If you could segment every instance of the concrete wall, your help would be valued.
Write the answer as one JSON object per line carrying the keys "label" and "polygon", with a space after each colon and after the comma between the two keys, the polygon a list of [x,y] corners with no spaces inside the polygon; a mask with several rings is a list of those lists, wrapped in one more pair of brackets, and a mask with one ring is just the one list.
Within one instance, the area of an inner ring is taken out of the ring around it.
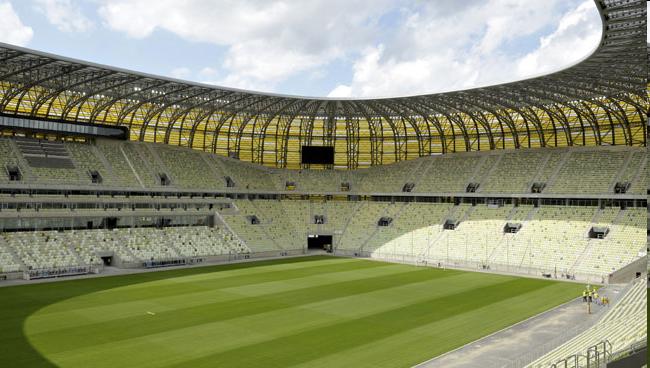
{"label": "concrete wall", "polygon": [[647,278],[647,255],[638,259],[626,266],[620,269],[609,275],[608,283],[613,284],[620,284],[627,283],[636,278],[636,274],[640,273],[640,277]]}
{"label": "concrete wall", "polygon": [[647,364],[647,347],[630,355],[626,357],[607,364],[607,368],[638,368],[643,366]]}

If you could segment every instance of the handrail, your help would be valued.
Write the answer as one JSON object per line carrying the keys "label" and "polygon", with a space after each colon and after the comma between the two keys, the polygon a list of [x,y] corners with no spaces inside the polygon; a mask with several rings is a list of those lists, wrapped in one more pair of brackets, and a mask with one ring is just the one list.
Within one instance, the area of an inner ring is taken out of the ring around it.
{"label": "handrail", "polygon": [[608,362],[615,361],[632,354],[644,348],[647,348],[647,339],[633,343],[609,355]]}

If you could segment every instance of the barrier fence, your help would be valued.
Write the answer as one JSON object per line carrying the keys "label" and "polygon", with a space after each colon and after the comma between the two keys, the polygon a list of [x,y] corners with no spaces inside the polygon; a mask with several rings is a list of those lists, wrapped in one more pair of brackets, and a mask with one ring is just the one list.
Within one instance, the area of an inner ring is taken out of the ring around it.
{"label": "barrier fence", "polygon": [[485,272],[514,274],[528,276],[541,277],[551,279],[558,279],[580,281],[595,284],[605,284],[609,281],[607,275],[583,273],[575,273],[569,274],[553,269],[520,266],[496,263],[488,263],[468,261],[463,259],[441,258],[429,258],[421,256],[416,256],[408,254],[395,254],[336,249],[335,255],[353,257],[366,258],[370,258],[384,261],[440,268],[446,268]]}
{"label": "barrier fence", "polygon": [[29,280],[47,278],[52,278],[86,274],[95,273],[100,273],[104,266],[98,265],[79,265],[81,266],[62,267],[54,268],[34,269],[30,269],[23,272],[23,277],[25,280]]}

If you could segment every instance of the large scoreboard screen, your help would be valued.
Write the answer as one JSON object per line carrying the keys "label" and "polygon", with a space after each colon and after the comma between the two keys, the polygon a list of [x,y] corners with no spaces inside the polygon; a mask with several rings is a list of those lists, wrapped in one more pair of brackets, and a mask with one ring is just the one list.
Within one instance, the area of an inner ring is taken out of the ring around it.
{"label": "large scoreboard screen", "polygon": [[334,165],[334,147],[330,146],[302,146],[301,153],[301,164],[311,164]]}

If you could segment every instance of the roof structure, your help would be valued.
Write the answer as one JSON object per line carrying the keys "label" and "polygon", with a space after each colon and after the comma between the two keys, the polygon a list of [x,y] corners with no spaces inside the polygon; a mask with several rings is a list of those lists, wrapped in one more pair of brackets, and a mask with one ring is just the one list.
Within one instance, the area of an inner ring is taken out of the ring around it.
{"label": "roof structure", "polygon": [[300,168],[300,148],[304,145],[335,146],[335,167],[351,169],[395,162],[426,155],[479,150],[596,145],[619,145],[646,146],[648,97],[648,47],[646,43],[646,2],[639,0],[595,0],[603,22],[602,41],[592,54],[573,66],[551,74],[510,83],[445,93],[389,98],[361,99],[315,98],[262,93],[208,85],[155,76],[66,58],[0,43],[0,114],[78,123],[128,126],[131,139],[189,147],[275,167]]}

